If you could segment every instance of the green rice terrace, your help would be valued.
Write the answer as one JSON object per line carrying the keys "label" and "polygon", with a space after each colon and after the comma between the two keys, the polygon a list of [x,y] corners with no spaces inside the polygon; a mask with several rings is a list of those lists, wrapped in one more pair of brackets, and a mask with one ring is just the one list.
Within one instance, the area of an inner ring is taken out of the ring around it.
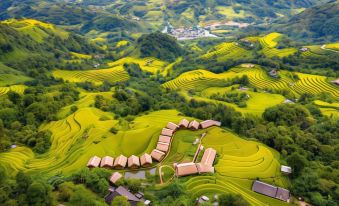
{"label": "green rice terrace", "polygon": [[[246,7],[239,1],[222,4],[218,1],[197,1],[196,5],[191,2],[169,0],[131,1],[56,1],[52,4],[43,0],[33,3],[27,0],[27,8],[17,2],[7,1],[0,9],[0,205],[52,206],[56,205],[75,206],[127,206],[131,205],[178,206],[230,206],[337,206],[339,201],[338,188],[339,81],[338,42],[334,35],[314,41],[310,37],[302,41],[277,28],[282,22],[294,13],[307,14],[309,5],[314,10],[320,2],[304,1],[297,6],[293,1],[293,12],[283,8],[281,1],[272,3],[272,10],[264,7],[268,2],[249,3],[253,8]],[[166,30],[184,33],[187,38],[177,38]],[[4,19],[18,15],[21,19]],[[303,33],[308,36],[306,24]],[[204,37],[195,38],[196,32]],[[213,36],[223,32],[227,35]],[[32,19],[35,14],[39,20]]]}

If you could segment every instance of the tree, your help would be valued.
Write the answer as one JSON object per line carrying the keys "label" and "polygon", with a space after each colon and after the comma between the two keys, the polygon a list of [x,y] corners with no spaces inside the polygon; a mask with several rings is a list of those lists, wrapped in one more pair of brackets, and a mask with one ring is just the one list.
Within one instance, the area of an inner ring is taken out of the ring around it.
{"label": "tree", "polygon": [[296,153],[291,154],[287,159],[287,162],[292,169],[293,171],[292,175],[295,177],[299,176],[304,168],[307,164],[307,159],[303,156],[295,152]]}
{"label": "tree", "polygon": [[220,195],[218,199],[218,202],[220,206],[247,206],[251,205],[240,195],[228,194],[222,194],[224,195]]}
{"label": "tree", "polygon": [[52,205],[51,192],[50,186],[40,182],[34,182],[28,187],[27,192],[27,202],[32,206],[47,206]]}
{"label": "tree", "polygon": [[112,202],[111,206],[130,206],[130,203],[129,203],[127,198],[123,196],[118,196],[114,198]]}

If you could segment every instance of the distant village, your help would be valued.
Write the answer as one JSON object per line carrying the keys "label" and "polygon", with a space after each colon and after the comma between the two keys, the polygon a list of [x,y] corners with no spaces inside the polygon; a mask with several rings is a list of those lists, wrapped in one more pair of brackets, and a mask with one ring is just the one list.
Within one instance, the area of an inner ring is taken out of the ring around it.
{"label": "distant village", "polygon": [[179,28],[174,28],[169,22],[162,32],[170,35],[174,37],[178,40],[187,40],[205,37],[209,37],[216,38],[219,37],[215,35],[210,33],[210,31],[203,28],[198,25],[188,28],[181,27]]}
{"label": "distant village", "polygon": [[249,26],[249,24],[245,23],[241,23],[230,21],[226,22],[219,22],[211,23],[204,26],[206,27],[202,27],[198,25],[191,27],[183,27],[175,28],[168,22],[162,32],[170,35],[174,37],[178,40],[187,40],[200,38],[207,37],[218,38],[218,36],[211,33],[210,31],[214,30],[221,26],[226,26],[242,28]]}

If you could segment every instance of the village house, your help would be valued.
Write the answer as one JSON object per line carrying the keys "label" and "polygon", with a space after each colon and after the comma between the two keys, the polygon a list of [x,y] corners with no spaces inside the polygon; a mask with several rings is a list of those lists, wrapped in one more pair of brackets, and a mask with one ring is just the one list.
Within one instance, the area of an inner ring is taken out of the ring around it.
{"label": "village house", "polygon": [[127,157],[126,157],[122,155],[119,156],[115,159],[113,167],[117,169],[124,169],[126,167],[127,161]]}
{"label": "village house", "polygon": [[306,47],[303,47],[299,49],[299,51],[304,52],[308,51],[310,49]]}
{"label": "village house", "polygon": [[151,153],[152,158],[155,160],[160,162],[165,156],[165,153],[156,149],[154,149]]}
{"label": "village house", "polygon": [[150,155],[146,153],[141,156],[140,157],[140,163],[142,167],[147,167],[151,166],[152,162],[152,158],[151,155]]}
{"label": "village house", "polygon": [[185,176],[189,175],[198,174],[198,169],[196,164],[192,162],[190,162],[188,163],[174,164],[175,172],[176,176],[179,177]]}
{"label": "village house", "polygon": [[194,130],[198,130],[200,125],[199,122],[198,122],[195,120],[194,120],[190,122],[188,128]]}
{"label": "village house", "polygon": [[284,201],[289,202],[290,198],[290,192],[287,190],[283,188],[277,187],[257,180],[253,183],[252,187],[252,191],[268,196],[274,198]]}
{"label": "village house", "polygon": [[271,70],[269,73],[270,76],[276,78],[278,77],[278,71],[274,69],[275,70]]}
{"label": "village house", "polygon": [[92,168],[98,167],[100,165],[101,159],[100,157],[94,156],[91,158],[90,157],[89,163],[88,161],[87,167]]}
{"label": "village house", "polygon": [[134,155],[133,155],[129,157],[128,160],[128,167],[132,169],[136,169],[140,167],[140,162],[138,157]]}
{"label": "village house", "polygon": [[173,130],[165,128],[163,128],[161,134],[161,135],[168,136],[172,137],[174,132]]}
{"label": "village house", "polygon": [[180,127],[174,123],[170,122],[169,122],[166,127],[169,129],[173,130],[174,131],[175,131]]}
{"label": "village house", "polygon": [[119,196],[123,196],[126,197],[131,206],[138,206],[136,205],[140,202],[143,203],[148,202],[150,201],[145,200],[142,194],[143,193],[138,193],[134,194],[132,193],[126,188],[122,186],[120,186],[116,188],[113,187],[109,188],[109,194],[105,196],[105,202],[110,206],[115,197]]}
{"label": "village house", "polygon": [[168,143],[168,145],[171,141],[171,137],[167,136],[160,135],[158,141],[159,142]]}
{"label": "village house", "polygon": [[169,144],[168,143],[158,142],[156,149],[161,151],[167,153],[169,149]]}
{"label": "village house", "polygon": [[200,163],[205,165],[208,166],[212,167],[215,159],[216,157],[216,150],[212,148],[207,148],[204,153]]}
{"label": "village house", "polygon": [[110,181],[113,185],[114,184],[122,178],[122,176],[119,172],[115,172],[111,175],[110,180]]}
{"label": "village house", "polygon": [[186,119],[182,119],[179,124],[178,126],[181,128],[188,128],[189,124],[189,121]]}
{"label": "village house", "polygon": [[216,126],[220,127],[221,126],[221,122],[213,120],[206,120],[202,122],[200,122],[200,125],[203,130],[204,129],[209,127]]}
{"label": "village house", "polygon": [[292,172],[292,168],[288,166],[281,165],[281,172],[284,174],[291,174]]}
{"label": "village house", "polygon": [[109,169],[113,167],[113,160],[114,160],[113,158],[109,156],[106,156],[102,158],[101,161],[100,167]]}
{"label": "village house", "polygon": [[339,86],[339,79],[337,79],[332,81],[330,82]]}

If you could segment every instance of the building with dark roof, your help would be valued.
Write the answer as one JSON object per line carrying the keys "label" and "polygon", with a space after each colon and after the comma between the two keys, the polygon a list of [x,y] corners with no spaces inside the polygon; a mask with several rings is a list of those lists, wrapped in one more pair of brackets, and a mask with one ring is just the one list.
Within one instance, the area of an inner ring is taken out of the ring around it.
{"label": "building with dark roof", "polygon": [[120,196],[125,196],[130,204],[132,206],[138,206],[136,205],[140,202],[144,203],[145,202],[145,198],[144,200],[142,193],[137,193],[137,195],[134,194],[130,192],[127,188],[120,186],[117,188],[112,188],[114,187],[109,188],[109,194],[105,196],[105,202],[110,206],[115,197]]}
{"label": "building with dark roof", "polygon": [[271,185],[260,181],[255,181],[252,186],[252,191],[268,196],[274,198],[284,201],[289,202],[290,200],[290,194],[289,190]]}

